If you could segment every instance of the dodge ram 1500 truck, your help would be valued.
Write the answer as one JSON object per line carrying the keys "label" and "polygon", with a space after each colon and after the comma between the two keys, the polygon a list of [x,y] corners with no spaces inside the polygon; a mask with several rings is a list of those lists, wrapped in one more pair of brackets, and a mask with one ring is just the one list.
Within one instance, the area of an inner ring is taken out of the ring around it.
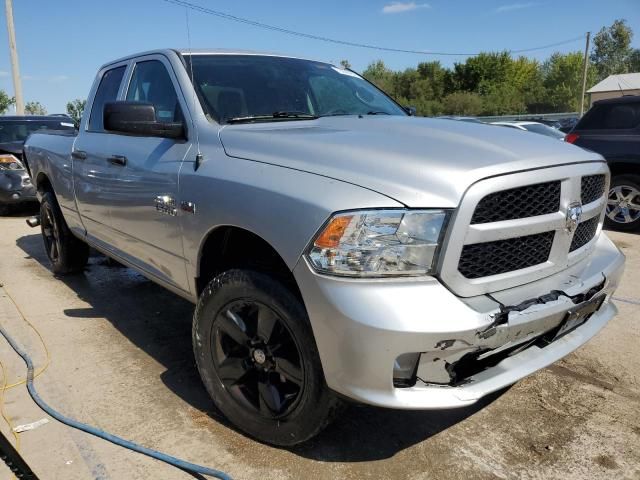
{"label": "dodge ram 1500 truck", "polygon": [[441,409],[468,405],[558,360],[590,339],[617,313],[611,298],[623,272],[624,256],[601,231],[611,174],[602,156],[550,138],[466,122],[418,118],[353,71],[322,62],[249,52],[161,50],[130,56],[104,65],[98,72],[77,134],[32,134],[24,148],[41,203],[41,226],[44,243],[56,275],[83,271],[90,246],[132,268],[171,291],[194,302],[193,349],[202,380],[217,407],[238,427],[257,439],[277,445],[296,445],[321,431],[345,400],[398,409]]}

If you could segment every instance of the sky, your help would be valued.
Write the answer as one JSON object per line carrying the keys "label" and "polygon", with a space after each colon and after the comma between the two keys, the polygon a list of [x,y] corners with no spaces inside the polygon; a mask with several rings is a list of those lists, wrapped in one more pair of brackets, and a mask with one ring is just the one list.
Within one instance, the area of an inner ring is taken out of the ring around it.
{"label": "sky", "polygon": [[[595,32],[619,18],[625,18],[636,33],[632,46],[640,49],[640,0],[546,0],[423,0],[409,1],[373,0],[325,0],[312,2],[296,0],[187,0],[192,3],[232,15],[296,31],[353,42],[410,50],[468,53],[483,51],[514,50],[543,46]],[[162,0],[14,0],[14,18],[25,102],[40,101],[50,113],[63,113],[68,100],[86,97],[98,67],[104,63],[128,54],[158,48],[187,48],[188,44],[186,9]],[[233,48],[275,52],[337,63],[347,58],[356,71],[363,71],[369,63],[381,59],[392,69],[403,69],[424,61],[439,60],[447,67],[464,60],[466,56],[441,56],[387,52],[323,42],[254,27],[190,10],[189,15],[191,48]],[[0,88],[13,95],[5,12],[3,7],[0,16]],[[528,53],[530,57],[543,60],[555,51],[566,52],[584,50],[584,39],[579,39],[569,44]]]}

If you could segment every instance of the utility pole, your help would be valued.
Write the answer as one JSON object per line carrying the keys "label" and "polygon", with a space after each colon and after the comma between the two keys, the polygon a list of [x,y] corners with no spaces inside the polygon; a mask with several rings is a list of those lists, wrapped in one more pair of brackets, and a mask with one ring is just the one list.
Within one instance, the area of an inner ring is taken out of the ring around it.
{"label": "utility pole", "polygon": [[7,29],[9,38],[9,44],[11,60],[16,110],[16,115],[24,115],[24,103],[22,93],[21,79],[19,70],[18,55],[16,46],[15,31],[13,20],[13,15],[12,0],[5,0]]}
{"label": "utility pole", "polygon": [[588,66],[588,56],[590,41],[590,32],[587,32],[586,37],[586,42],[584,59],[583,74],[583,81],[581,98],[580,117],[582,117],[584,113],[584,103],[586,91],[586,87]]}

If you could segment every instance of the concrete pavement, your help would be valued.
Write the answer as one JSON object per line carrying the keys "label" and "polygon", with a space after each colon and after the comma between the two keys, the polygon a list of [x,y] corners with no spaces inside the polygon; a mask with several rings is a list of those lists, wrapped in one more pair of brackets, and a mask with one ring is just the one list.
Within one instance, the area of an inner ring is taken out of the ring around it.
{"label": "concrete pavement", "polygon": [[[47,361],[41,341],[22,319],[20,312],[41,331],[52,358],[49,368],[36,380],[37,389],[48,403],[63,413],[149,447],[225,471],[237,479],[431,479],[558,478],[564,479],[640,479],[640,235],[609,233],[629,259],[624,279],[618,294],[620,313],[596,338],[569,357],[471,408],[432,412],[400,412],[367,407],[350,407],[338,421],[310,443],[293,449],[276,449],[253,441],[232,429],[216,411],[200,382],[191,353],[191,318],[193,306],[126,268],[115,266],[101,256],[93,256],[85,275],[58,279],[51,275],[38,230],[27,227],[22,214],[0,218],[0,302],[0,322],[30,351],[39,367]],[[42,479],[177,479],[193,477],[171,467],[70,428],[50,419],[49,423],[20,435],[20,452]],[[23,385],[5,392],[5,410],[14,426],[47,417],[31,400]],[[24,363],[2,339],[0,357],[11,383],[25,376]],[[2,434],[9,436],[7,424],[0,420]],[[9,474],[0,464],[0,479]]]}

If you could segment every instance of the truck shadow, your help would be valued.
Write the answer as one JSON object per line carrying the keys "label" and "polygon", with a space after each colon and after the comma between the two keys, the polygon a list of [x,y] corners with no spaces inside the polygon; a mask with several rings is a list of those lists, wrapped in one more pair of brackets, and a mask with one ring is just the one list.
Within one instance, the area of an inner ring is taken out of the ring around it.
{"label": "truck shadow", "polygon": [[[170,293],[133,271],[96,253],[91,256],[87,270],[81,275],[59,278],[91,307],[64,309],[64,314],[72,319],[86,319],[105,318],[130,341],[165,367],[160,379],[173,392],[197,410],[204,412],[216,422],[235,430],[216,409],[201,383],[193,357],[191,339],[191,320],[194,308],[192,304]],[[366,406],[351,405],[336,421],[317,437],[302,445],[288,449],[293,455],[325,462],[362,462],[388,458],[462,421],[498,398],[504,392],[499,392],[470,407],[436,411],[396,411]],[[28,257],[51,269],[39,234],[20,237],[16,242]],[[237,435],[232,441],[234,449],[264,449],[266,454],[271,447],[261,445],[245,436]],[[213,434],[220,434],[220,427],[208,425]]]}

